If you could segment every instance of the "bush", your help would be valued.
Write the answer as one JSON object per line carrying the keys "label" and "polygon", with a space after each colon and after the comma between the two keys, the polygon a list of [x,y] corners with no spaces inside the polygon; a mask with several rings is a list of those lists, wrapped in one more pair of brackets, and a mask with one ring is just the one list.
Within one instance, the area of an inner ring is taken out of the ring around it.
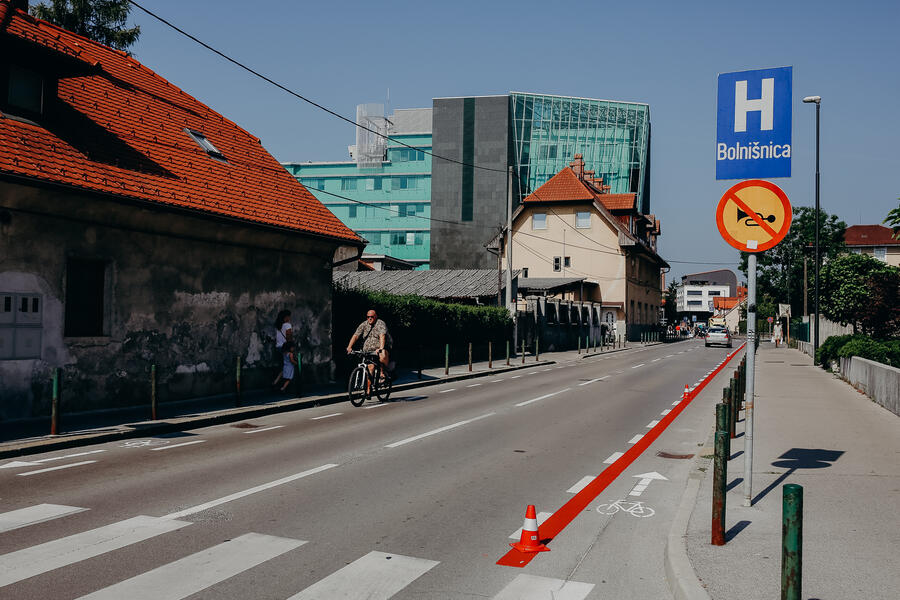
{"label": "bush", "polygon": [[886,347],[890,366],[900,368],[900,340],[888,340],[881,343]]}
{"label": "bush", "polygon": [[[838,360],[838,353],[844,345],[854,338],[854,335],[849,335],[832,336],[827,338],[819,347],[816,353],[815,360],[817,364],[821,365],[823,369],[829,370],[831,362]],[[866,336],[857,336],[861,338]]]}
{"label": "bush", "polygon": [[870,338],[862,336],[856,336],[842,346],[838,352],[838,356],[844,358],[856,356],[884,364],[888,364],[888,348],[883,344]]}

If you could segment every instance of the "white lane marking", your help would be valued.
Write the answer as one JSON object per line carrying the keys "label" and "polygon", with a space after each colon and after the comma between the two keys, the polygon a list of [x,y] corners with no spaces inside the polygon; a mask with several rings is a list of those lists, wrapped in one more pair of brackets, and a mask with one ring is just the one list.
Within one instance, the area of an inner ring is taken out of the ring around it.
{"label": "white lane marking", "polygon": [[378,408],[386,406],[388,406],[388,404],[384,403],[378,403],[380,404],[375,404],[370,406],[366,406],[362,408],[367,410],[370,409]]}
{"label": "white lane marking", "polygon": [[604,464],[612,464],[621,457],[625,453],[619,452],[615,452],[607,458],[604,462]]}
{"label": "white lane marking", "polygon": [[660,360],[660,358],[655,358],[657,359],[654,359],[650,362],[656,362]]}
{"label": "white lane marking", "polygon": [[519,378],[522,376],[520,375],[514,375],[516,376],[512,376],[511,379]]}
{"label": "white lane marking", "polygon": [[333,417],[338,416],[344,414],[340,412],[338,413],[334,413],[326,415],[316,417],[309,419],[312,420],[319,420]]}
{"label": "white lane marking", "polygon": [[35,466],[40,464],[36,462],[16,461],[11,461],[11,462],[0,465],[0,469],[14,468],[18,468],[28,466]]}
{"label": "white lane marking", "polygon": [[496,383],[501,382],[505,380],[505,378],[501,378],[497,379],[490,381],[490,383]]}
{"label": "white lane marking", "polygon": [[651,429],[656,426],[659,422],[659,420],[654,420],[652,421],[646,425],[647,428],[651,428]]}
{"label": "white lane marking", "polygon": [[373,551],[369,553],[291,597],[287,600],[317,600],[335,598],[365,598],[369,600],[387,600],[440,563],[438,561]]}
{"label": "white lane marking", "polygon": [[131,600],[157,600],[162,597],[173,600],[180,600],[303,545],[305,541],[254,533],[248,533],[235,538],[84,596],[79,600],[118,600],[124,598]]}
{"label": "white lane marking", "polygon": [[578,384],[580,386],[584,386],[595,382],[602,381],[609,378],[609,376],[605,376],[593,379],[592,379],[588,381]]}
{"label": "white lane marking", "polygon": [[643,434],[637,434],[627,443],[632,444],[636,444],[643,436]]}
{"label": "white lane marking", "polygon": [[79,462],[67,464],[31,471],[16,474],[19,476],[28,476],[52,471],[64,469],[90,464],[97,462],[93,460]]}
{"label": "white lane marking", "polygon": [[456,388],[451,388],[449,389],[444,390],[437,392],[440,393],[442,393],[441,394],[450,392],[455,391]]}
{"label": "white lane marking", "polygon": [[685,351],[681,351],[677,352],[677,354],[683,354],[684,352]]}
{"label": "white lane marking", "polygon": [[668,358],[676,356],[673,354],[668,354],[670,355],[666,355],[665,358]]}
{"label": "white lane marking", "polygon": [[672,402],[672,406],[676,406],[682,401],[680,400],[675,400],[677,401]]}
{"label": "white lane marking", "polygon": [[535,398],[515,404],[516,407],[519,407],[527,405],[531,403],[539,401],[571,390],[571,388],[567,388],[551,393]]}
{"label": "white lane marking", "polygon": [[327,464],[299,473],[228,495],[221,498],[178,511],[169,514],[160,518],[164,519],[176,519],[195,514],[216,506],[294,481],[338,466],[338,464]]}
{"label": "white lane marking", "polygon": [[565,368],[564,367],[564,365],[560,365],[554,368],[559,369]]}
{"label": "white lane marking", "polygon": [[585,476],[575,484],[567,490],[567,493],[577,494],[581,491],[592,481],[598,476],[595,475],[589,475]]}
{"label": "white lane marking", "polygon": [[526,375],[538,374],[537,373],[539,372],[537,371],[534,371],[526,373]]}
{"label": "white lane marking", "polygon": [[[256,429],[243,432],[245,434],[251,434],[263,432],[272,430],[285,427],[282,425],[275,425],[277,426],[272,426],[264,428]],[[333,414],[329,416],[334,416]]]}
{"label": "white lane marking", "polygon": [[552,370],[551,368],[541,369],[542,372],[546,372]]}
{"label": "white lane marking", "polygon": [[540,600],[550,598],[557,600],[582,600],[587,597],[595,586],[595,584],[564,580],[525,574],[520,574],[493,598],[493,600]]}
{"label": "white lane marking", "polygon": [[664,416],[670,413],[672,411],[669,409],[664,409],[660,414]]}
{"label": "white lane marking", "polygon": [[616,370],[615,373],[620,374],[624,373],[624,371],[620,370]]}
{"label": "white lane marking", "polygon": [[138,516],[92,530],[65,537],[3,555],[0,559],[0,587],[8,585],[56,569],[98,556],[192,524],[188,522],[145,516]]}
{"label": "white lane marking", "polygon": [[3,513],[0,513],[0,533],[55,519],[88,510],[84,508],[52,504],[45,503]]}
{"label": "white lane marking", "polygon": [[394,448],[427,437],[453,429],[460,426],[465,425],[494,415],[497,413],[492,412],[473,418],[455,423],[427,432],[386,445],[385,448]]}
{"label": "white lane marking", "polygon": [[644,364],[646,363],[642,363],[631,367],[631,369],[634,369],[639,368],[646,365]]}
{"label": "white lane marking", "polygon": [[185,442],[168,446],[163,446],[156,448],[151,449],[151,451],[159,451],[191,445],[206,442],[206,440],[195,440],[191,441]]}
{"label": "white lane marking", "polygon": [[[549,512],[539,512],[536,517],[537,522],[539,526],[553,514]],[[509,536],[510,539],[520,540],[522,531],[521,527]]]}
{"label": "white lane marking", "polygon": [[90,455],[98,453],[106,452],[106,450],[96,450],[81,452],[76,453],[67,455],[48,458],[34,461],[32,462],[38,463],[42,463],[71,458],[82,456]]}
{"label": "white lane marking", "polygon": [[483,385],[480,383],[476,383],[474,384],[470,384],[465,387],[469,388],[476,387]]}

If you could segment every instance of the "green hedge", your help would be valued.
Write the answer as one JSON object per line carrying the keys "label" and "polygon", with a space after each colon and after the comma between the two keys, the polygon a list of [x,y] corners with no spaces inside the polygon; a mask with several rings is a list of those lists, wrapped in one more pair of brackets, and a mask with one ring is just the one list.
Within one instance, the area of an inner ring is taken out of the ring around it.
{"label": "green hedge", "polygon": [[512,325],[508,310],[504,308],[445,303],[413,295],[397,295],[336,287],[333,296],[333,309],[334,319],[333,338],[334,356],[340,367],[340,357],[345,354],[346,345],[357,327],[364,319],[367,310],[373,308],[387,325],[394,343],[394,358],[399,364],[410,368],[433,366],[444,362],[445,343],[451,345],[451,363],[459,363],[467,358],[468,342],[472,342],[475,359],[485,359],[488,340],[494,343],[493,358],[498,361],[505,350],[505,341],[511,339]]}
{"label": "green hedge", "polygon": [[820,364],[826,370],[830,368],[831,361],[836,361],[840,358],[856,356],[900,368],[900,340],[888,340],[880,341],[863,334],[848,335],[832,336],[826,339],[820,346],[816,354],[816,363]]}

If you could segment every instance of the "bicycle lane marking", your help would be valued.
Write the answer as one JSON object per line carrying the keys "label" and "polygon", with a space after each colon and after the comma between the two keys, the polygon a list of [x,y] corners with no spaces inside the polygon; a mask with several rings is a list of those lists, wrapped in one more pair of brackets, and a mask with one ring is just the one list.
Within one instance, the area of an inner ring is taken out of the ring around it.
{"label": "bicycle lane marking", "polygon": [[[653,428],[612,464],[608,467],[581,491],[574,496],[547,519],[542,526],[540,534],[545,544],[549,543],[582,512],[629,466],[643,453],[721,370],[744,348],[743,344],[725,358],[714,370],[713,374],[691,390],[686,400],[681,402]],[[526,553],[512,548],[495,563],[499,565],[522,568],[531,562],[539,553]]]}

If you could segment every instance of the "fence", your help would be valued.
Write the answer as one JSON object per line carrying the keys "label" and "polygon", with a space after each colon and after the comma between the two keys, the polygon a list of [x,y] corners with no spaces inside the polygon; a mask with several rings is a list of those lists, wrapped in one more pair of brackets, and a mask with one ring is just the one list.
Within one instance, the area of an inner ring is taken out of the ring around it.
{"label": "fence", "polygon": [[900,417],[900,369],[859,357],[849,357],[840,359],[840,370],[842,378],[882,406]]}

